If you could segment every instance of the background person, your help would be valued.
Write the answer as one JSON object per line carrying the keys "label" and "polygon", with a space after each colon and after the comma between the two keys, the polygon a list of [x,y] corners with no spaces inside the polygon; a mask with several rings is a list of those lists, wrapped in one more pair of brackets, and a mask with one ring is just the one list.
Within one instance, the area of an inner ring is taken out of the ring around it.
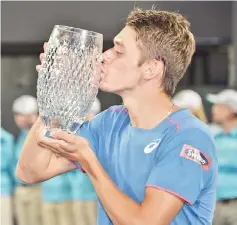
{"label": "background person", "polygon": [[71,205],[72,197],[72,192],[69,181],[69,176],[66,172],[66,174],[62,174],[43,182],[42,183],[42,224],[45,225],[71,225],[73,220],[72,219]]}
{"label": "background person", "polygon": [[11,167],[14,159],[13,157],[14,143],[14,139],[13,135],[8,132],[3,128],[1,126],[1,150],[0,148],[1,154],[1,177],[0,181],[1,187],[1,224],[4,225],[13,225],[13,203],[14,181],[13,172]]}
{"label": "background person", "polygon": [[[15,199],[14,197],[15,202],[16,214],[17,225],[41,225],[41,188],[39,184],[31,185],[25,183],[21,181],[15,176],[15,185],[16,183],[15,192]],[[14,158],[13,169],[14,172],[19,159],[23,145],[30,129],[37,119],[38,115],[38,110],[37,101],[35,97],[28,95],[22,95],[16,99],[13,103],[12,110],[13,110],[15,122],[20,131],[15,144],[14,151]]]}
{"label": "background person", "polygon": [[212,109],[212,120],[221,126],[221,130],[215,135],[216,147],[217,154],[219,165],[218,175],[217,196],[217,201],[214,219],[214,225],[236,225],[237,221],[237,91],[229,89],[224,90],[217,94],[211,94],[207,95],[207,100],[213,104]]}
{"label": "background person", "polygon": [[183,90],[177,93],[172,99],[172,101],[173,103],[181,108],[186,108],[190,109],[193,114],[194,115],[198,118],[205,123],[207,123],[207,120],[205,112],[203,105],[201,96],[196,92],[192,90],[190,90],[186,89],[188,90]]}

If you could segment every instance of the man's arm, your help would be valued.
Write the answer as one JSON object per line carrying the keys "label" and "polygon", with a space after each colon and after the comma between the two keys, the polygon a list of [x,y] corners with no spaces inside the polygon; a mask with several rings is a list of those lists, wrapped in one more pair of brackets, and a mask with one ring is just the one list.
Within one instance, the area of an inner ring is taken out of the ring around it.
{"label": "man's arm", "polygon": [[66,159],[61,157],[58,157],[46,148],[40,147],[38,144],[39,140],[43,135],[43,126],[39,118],[29,132],[23,147],[18,164],[16,170],[16,174],[18,178],[24,182],[29,183],[35,183],[43,181],[51,178],[55,176],[68,171],[77,168],[73,164]]}
{"label": "man's arm", "polygon": [[185,201],[177,196],[161,190],[151,187],[147,187],[145,193],[145,197],[142,203],[139,204],[120,191],[112,181],[98,161],[95,158],[90,161],[94,163],[90,165],[90,170],[86,171],[94,185],[97,194],[103,206],[111,219],[115,225],[169,225],[174,218],[182,208]]}

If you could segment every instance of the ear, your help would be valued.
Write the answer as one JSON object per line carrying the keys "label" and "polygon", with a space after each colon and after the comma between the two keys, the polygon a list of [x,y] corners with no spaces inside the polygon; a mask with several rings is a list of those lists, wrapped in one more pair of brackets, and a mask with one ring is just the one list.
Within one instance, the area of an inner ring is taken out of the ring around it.
{"label": "ear", "polygon": [[144,62],[143,69],[144,75],[144,79],[149,80],[153,79],[159,76],[162,76],[163,74],[164,66],[162,61],[156,60],[155,59],[150,61],[149,61],[145,63]]}

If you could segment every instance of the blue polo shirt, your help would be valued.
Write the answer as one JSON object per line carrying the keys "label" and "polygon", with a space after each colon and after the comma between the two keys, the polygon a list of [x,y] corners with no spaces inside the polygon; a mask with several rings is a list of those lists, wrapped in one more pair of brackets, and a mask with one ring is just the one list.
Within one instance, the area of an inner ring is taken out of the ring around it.
{"label": "blue polo shirt", "polygon": [[1,195],[4,195],[9,196],[13,194],[14,184],[14,176],[12,172],[12,166],[14,162],[13,154],[14,146],[14,138],[11,134],[1,127],[1,177],[0,181],[1,185]]}
{"label": "blue polo shirt", "polygon": [[58,203],[72,200],[72,192],[69,181],[69,177],[67,173],[65,173],[52,178],[46,181],[42,182],[42,196],[43,202]]}
{"label": "blue polo shirt", "polygon": [[72,197],[74,201],[93,201],[97,200],[97,196],[92,183],[90,179],[86,173],[81,173],[81,172],[77,170],[73,170],[73,171],[68,172],[69,180],[71,188]]}
{"label": "blue polo shirt", "polygon": [[28,134],[28,130],[22,129],[19,134],[15,143],[14,148],[14,163],[12,165],[12,170],[14,175],[15,183],[16,185],[20,185],[25,184],[25,185],[27,184],[23,182],[17,178],[16,173],[16,169],[18,161],[19,160],[22,149],[23,146],[26,138]]}
{"label": "blue polo shirt", "polygon": [[230,132],[226,133],[225,134],[223,130],[216,135],[215,137],[217,149],[217,155],[219,163],[219,172],[217,190],[217,199],[220,200],[228,199],[237,198],[237,127],[234,127]]}
{"label": "blue polo shirt", "polygon": [[[78,134],[88,140],[103,167],[118,188],[127,195],[138,203],[143,202],[146,188],[156,188],[173,194],[183,199],[185,203],[182,209],[177,215],[171,223],[171,225],[202,224],[208,225],[212,223],[216,192],[217,163],[215,151],[214,139],[210,133],[208,127],[194,116],[186,109],[182,109],[173,113],[154,128],[149,130],[134,127],[130,125],[130,119],[127,110],[124,106],[113,106],[98,115],[91,120],[83,124]],[[99,201],[97,225],[112,225],[112,222],[108,216],[101,203]]]}

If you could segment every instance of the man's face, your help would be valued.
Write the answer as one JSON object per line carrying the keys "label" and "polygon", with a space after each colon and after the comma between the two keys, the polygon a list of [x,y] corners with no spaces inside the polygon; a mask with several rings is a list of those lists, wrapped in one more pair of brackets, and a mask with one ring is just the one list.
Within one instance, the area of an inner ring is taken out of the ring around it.
{"label": "man's face", "polygon": [[233,110],[226,105],[224,104],[216,104],[212,106],[212,120],[217,123],[222,123],[229,119],[230,118],[234,115]]}
{"label": "man's face", "polygon": [[26,114],[28,115],[22,114],[14,114],[14,118],[17,126],[19,129],[30,129],[34,123],[37,119],[38,115],[37,113],[33,113],[31,114]]}
{"label": "man's face", "polygon": [[111,92],[119,94],[123,91],[130,90],[134,90],[138,86],[141,81],[142,77],[142,69],[140,65],[139,67],[139,62],[141,58],[141,52],[137,46],[136,37],[136,32],[131,28],[126,26],[114,39],[114,47],[106,51],[103,55],[104,63],[102,67],[102,70],[100,88],[104,91]]}

